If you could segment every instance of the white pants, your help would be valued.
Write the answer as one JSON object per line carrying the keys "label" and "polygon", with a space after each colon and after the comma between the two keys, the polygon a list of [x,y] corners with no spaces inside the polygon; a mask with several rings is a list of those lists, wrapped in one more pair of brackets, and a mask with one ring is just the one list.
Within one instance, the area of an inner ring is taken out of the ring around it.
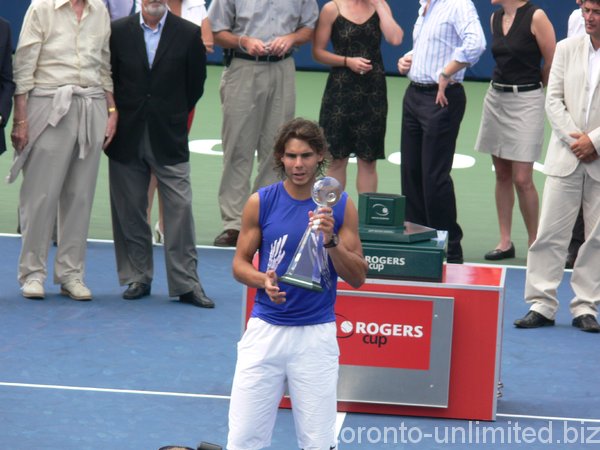
{"label": "white pants", "polygon": [[254,450],[270,446],[278,406],[287,384],[292,403],[298,446],[306,450],[328,450],[335,445],[336,400],[339,359],[339,349],[337,344],[335,323],[306,326],[278,326],[269,324],[257,318],[250,318],[246,331],[238,345],[238,357],[232,389],[229,416],[229,431],[227,449],[232,450]]}
{"label": "white pants", "polygon": [[600,250],[600,183],[589,176],[582,162],[573,173],[565,177],[548,176],[545,183],[538,235],[528,252],[527,275],[525,289],[525,300],[532,305],[530,309],[550,319],[554,319],[559,303],[557,296],[557,289],[563,277],[565,259],[569,242],[580,205],[583,205],[585,228],[585,243],[580,248],[571,279],[571,285],[575,295],[570,304],[571,314],[576,317],[586,314],[597,315],[597,305],[600,301],[600,272],[598,265]]}

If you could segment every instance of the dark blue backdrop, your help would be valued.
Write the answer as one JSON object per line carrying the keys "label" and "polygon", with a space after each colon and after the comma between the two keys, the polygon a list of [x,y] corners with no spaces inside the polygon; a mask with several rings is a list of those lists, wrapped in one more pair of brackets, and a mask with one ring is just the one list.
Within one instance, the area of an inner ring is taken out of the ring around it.
{"label": "dark blue backdrop", "polygon": [[[383,52],[386,69],[391,75],[396,73],[396,60],[412,47],[412,27],[416,19],[419,5],[418,0],[387,0],[394,12],[394,16],[405,31],[405,38],[403,44],[398,47],[392,47],[384,43]],[[568,17],[576,5],[574,0],[535,0],[536,4],[543,8],[554,25],[558,41],[566,36],[567,24]],[[31,0],[2,0],[2,6],[0,10],[0,14],[10,21],[13,28],[14,45],[16,45],[18,34],[25,11]],[[493,60],[490,53],[487,49],[479,63],[470,70],[468,74],[469,78],[486,79],[490,77],[493,67]],[[327,68],[313,61],[311,55],[310,46],[306,45],[296,55],[297,66],[301,69],[314,70],[326,70]],[[489,18],[493,9],[489,0],[474,0],[489,44]],[[212,62],[219,63],[222,55],[218,52],[208,58]],[[323,5],[328,0],[318,0],[319,5]]]}

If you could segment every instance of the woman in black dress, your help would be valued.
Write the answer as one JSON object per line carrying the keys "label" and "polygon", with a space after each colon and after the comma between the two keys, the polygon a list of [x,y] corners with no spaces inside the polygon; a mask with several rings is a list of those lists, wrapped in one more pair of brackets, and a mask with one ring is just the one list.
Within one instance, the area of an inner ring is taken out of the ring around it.
{"label": "woman in black dress", "polygon": [[[387,94],[384,68],[380,48],[382,35],[391,45],[399,45],[403,37],[403,31],[393,18],[390,7],[385,0],[334,0],[324,5],[315,32],[313,46],[313,58],[317,61],[332,67],[322,101],[319,123],[324,129],[332,159],[327,175],[336,178],[345,186],[347,165],[350,156],[357,156],[358,168],[356,185],[358,192],[377,192],[376,160],[385,158],[384,142],[385,138],[387,113]],[[333,47],[333,53],[326,48],[330,39]]]}

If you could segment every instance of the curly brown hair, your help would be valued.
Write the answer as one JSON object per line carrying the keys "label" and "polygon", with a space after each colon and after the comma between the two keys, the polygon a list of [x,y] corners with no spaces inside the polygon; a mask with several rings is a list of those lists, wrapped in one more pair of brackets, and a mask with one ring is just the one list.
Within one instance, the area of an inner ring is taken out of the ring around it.
{"label": "curly brown hair", "polygon": [[274,150],[274,164],[275,170],[279,172],[281,178],[285,178],[285,169],[282,160],[287,142],[291,139],[297,139],[305,142],[319,155],[324,155],[323,160],[318,164],[317,175],[323,175],[329,159],[328,145],[322,128],[316,122],[299,117],[291,120],[283,124],[279,130],[275,139]]}

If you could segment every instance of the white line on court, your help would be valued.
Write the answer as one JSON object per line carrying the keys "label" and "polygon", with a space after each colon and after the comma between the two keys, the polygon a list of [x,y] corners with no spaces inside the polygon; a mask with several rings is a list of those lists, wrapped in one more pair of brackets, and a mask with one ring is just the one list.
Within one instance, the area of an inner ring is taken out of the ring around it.
{"label": "white line on court", "polygon": [[[465,265],[474,265],[488,267],[503,267],[509,269],[520,269],[525,270],[526,267],[524,266],[505,264],[478,263],[466,262]],[[236,247],[217,247],[210,245],[196,245],[197,248],[206,249],[217,250],[234,251]],[[113,244],[115,241],[108,239],[104,239],[88,238],[87,240],[88,242],[101,243]],[[10,237],[19,238],[22,236],[20,234],[8,233],[0,233],[0,237]],[[572,271],[572,269],[565,269],[565,271]]]}
{"label": "white line on court", "polygon": [[[157,391],[120,389],[100,388],[74,386],[54,385],[20,383],[4,382],[0,382],[0,386],[10,387],[43,389],[56,390],[63,390],[97,392],[127,394],[164,396],[194,398],[201,398],[225,400],[229,400],[231,396],[222,395],[200,394],[171,392]],[[536,420],[550,420],[574,422],[589,423],[600,423],[600,419],[590,418],[562,417],[512,414],[498,413],[496,417],[513,418],[520,418]],[[336,431],[340,431],[347,414],[342,412],[337,414],[336,423]]]}
{"label": "white line on court", "polygon": [[167,396],[176,397],[199,398],[207,398],[214,399],[229,400],[230,396],[203,394],[184,393],[156,391],[119,389],[101,388],[86,387],[72,386],[54,385],[36,384],[20,383],[0,382],[0,386],[12,387],[31,388],[42,389],[80,391],[128,394]]}
{"label": "white line on court", "polygon": [[595,423],[600,423],[600,419],[586,418],[561,417],[547,416],[522,415],[516,414],[502,414],[498,413],[497,415],[498,417],[513,418],[519,418],[539,420],[561,421],[568,422]]}
{"label": "white line on court", "polygon": [[[210,245],[196,245],[196,248],[206,249],[219,250],[225,250],[233,252],[235,249],[235,247],[217,247]],[[108,239],[104,239],[88,238],[87,240],[88,242],[101,243],[113,244],[115,241]],[[21,236],[20,234],[8,233],[0,233],[0,237],[9,237],[20,238]]]}

